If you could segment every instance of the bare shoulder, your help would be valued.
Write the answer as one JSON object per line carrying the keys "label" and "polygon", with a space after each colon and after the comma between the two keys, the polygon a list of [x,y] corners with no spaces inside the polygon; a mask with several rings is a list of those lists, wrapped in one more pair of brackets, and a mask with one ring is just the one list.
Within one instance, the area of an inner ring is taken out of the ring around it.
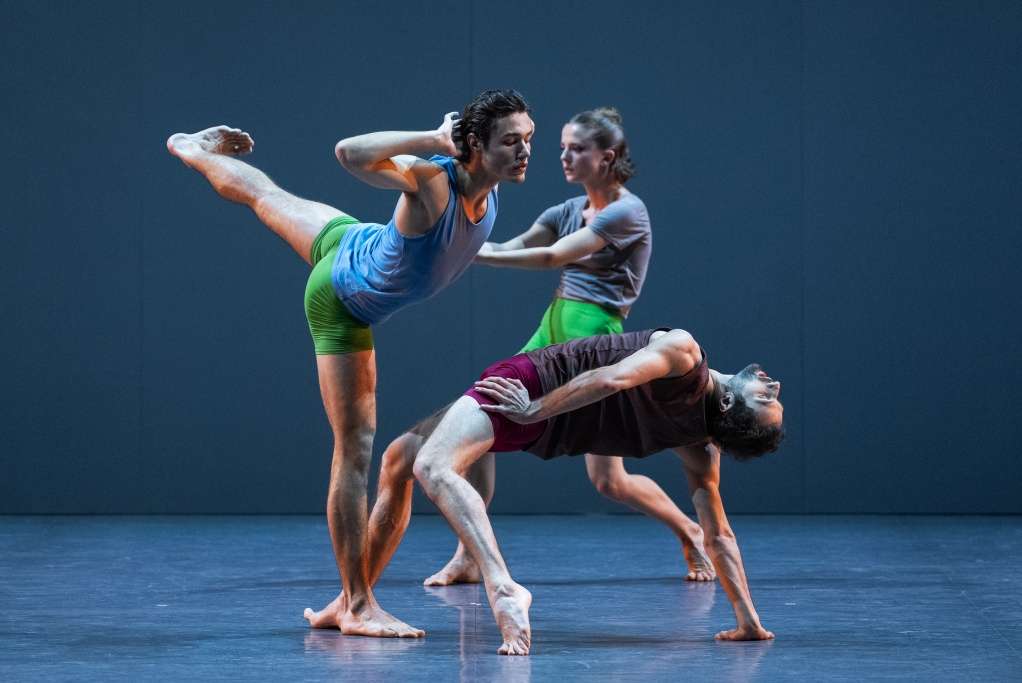
{"label": "bare shoulder", "polygon": [[681,459],[686,473],[690,480],[719,482],[719,473],[720,453],[718,448],[711,441],[705,443],[679,447],[674,449]]}
{"label": "bare shoulder", "polygon": [[698,344],[689,332],[681,329],[672,329],[665,332],[655,333],[651,338],[648,348],[665,356],[671,365],[671,371],[668,376],[679,376],[687,373],[699,364],[702,359],[702,353]]}

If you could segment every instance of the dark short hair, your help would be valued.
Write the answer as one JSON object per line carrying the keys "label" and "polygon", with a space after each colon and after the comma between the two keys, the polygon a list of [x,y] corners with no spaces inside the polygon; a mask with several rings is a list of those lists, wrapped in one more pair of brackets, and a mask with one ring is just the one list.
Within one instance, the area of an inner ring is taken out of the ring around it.
{"label": "dark short hair", "polygon": [[616,153],[610,169],[617,181],[623,184],[629,179],[635,175],[635,167],[630,155],[623,127],[623,119],[620,113],[613,107],[601,107],[581,112],[575,115],[568,122],[577,125],[586,129],[594,143],[602,150],[612,150]]}
{"label": "dark short hair", "polygon": [[719,443],[721,449],[738,460],[745,460],[776,451],[785,435],[783,423],[775,426],[765,426],[760,423],[756,413],[739,394],[734,394],[735,402],[731,409],[715,416],[709,420],[710,436]]}
{"label": "dark short hair", "polygon": [[463,110],[454,130],[454,139],[460,150],[458,160],[464,162],[470,161],[471,151],[467,144],[468,133],[474,133],[484,146],[488,145],[494,122],[499,119],[514,113],[531,113],[531,109],[521,93],[513,89],[490,89],[479,93]]}

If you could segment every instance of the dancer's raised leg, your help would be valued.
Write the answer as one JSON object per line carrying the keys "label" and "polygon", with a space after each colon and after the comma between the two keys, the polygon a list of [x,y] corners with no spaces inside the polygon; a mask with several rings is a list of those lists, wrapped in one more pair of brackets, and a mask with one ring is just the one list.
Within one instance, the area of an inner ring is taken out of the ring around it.
{"label": "dancer's raised leg", "polygon": [[504,640],[498,654],[527,655],[532,641],[528,615],[532,595],[524,587],[514,582],[501,555],[487,515],[484,501],[476,490],[462,476],[472,463],[488,451],[493,442],[493,428],[488,416],[471,397],[462,397],[453,404],[432,435],[420,450],[414,466],[415,476],[429,497],[440,509],[480,569],[489,601]]}
{"label": "dancer's raised leg", "polygon": [[600,493],[609,498],[626,505],[666,524],[680,540],[688,569],[686,581],[712,581],[715,577],[715,572],[703,546],[703,533],[699,525],[684,514],[655,481],[642,475],[632,474],[625,471],[622,457],[585,454],[587,472],[591,481]]}
{"label": "dancer's raised leg", "polygon": [[340,571],[344,598],[338,602],[337,625],[344,634],[390,637],[422,637],[423,632],[400,621],[379,607],[372,592],[367,559],[367,487],[375,425],[375,352],[370,350],[344,354],[317,356],[320,385],[324,406],[334,434],[334,445],[327,504],[327,519],[336,560]]}
{"label": "dancer's raised leg", "polygon": [[300,198],[281,189],[264,172],[234,157],[251,153],[255,143],[249,134],[239,129],[222,126],[215,126],[196,133],[176,133],[167,140],[168,150],[190,167],[203,174],[217,192],[226,199],[249,206],[263,223],[284,240],[308,263],[313,242],[328,221],[342,214],[340,210],[325,204]]}

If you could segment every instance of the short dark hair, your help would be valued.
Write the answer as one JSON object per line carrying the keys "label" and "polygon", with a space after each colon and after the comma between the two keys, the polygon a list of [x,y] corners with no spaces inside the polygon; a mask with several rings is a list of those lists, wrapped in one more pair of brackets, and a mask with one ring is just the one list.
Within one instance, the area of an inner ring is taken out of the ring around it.
{"label": "short dark hair", "polygon": [[461,117],[455,125],[453,138],[460,150],[458,160],[466,163],[471,157],[471,151],[467,144],[468,133],[473,133],[486,146],[489,141],[494,122],[499,119],[514,113],[531,113],[531,109],[521,93],[513,89],[489,89],[481,92],[462,110]]}
{"label": "short dark hair", "polygon": [[776,451],[785,435],[783,424],[767,426],[761,424],[756,413],[740,394],[734,394],[735,403],[730,409],[711,418],[708,422],[710,434],[719,444],[722,450],[733,456],[736,460],[745,460]]}
{"label": "short dark hair", "polygon": [[570,118],[569,123],[585,128],[597,146],[602,150],[612,150],[616,153],[610,169],[617,181],[623,184],[629,179],[635,175],[635,165],[631,159],[623,127],[623,119],[620,113],[613,107],[601,107],[581,112]]}

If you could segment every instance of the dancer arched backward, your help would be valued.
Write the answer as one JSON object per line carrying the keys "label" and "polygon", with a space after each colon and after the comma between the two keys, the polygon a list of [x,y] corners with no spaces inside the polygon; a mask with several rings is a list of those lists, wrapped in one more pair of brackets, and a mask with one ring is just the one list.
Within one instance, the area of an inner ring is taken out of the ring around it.
{"label": "dancer arched backward", "polygon": [[[545,312],[538,328],[519,353],[583,337],[622,332],[623,322],[641,292],[652,248],[651,224],[645,204],[624,186],[635,173],[620,115],[614,108],[600,108],[575,114],[562,128],[560,161],[567,182],[584,185],[585,194],[545,210],[528,230],[503,244],[485,243],[475,262],[495,266],[539,269],[562,268],[561,278],[554,299]],[[585,466],[591,481],[600,493],[665,523],[680,540],[687,567],[687,581],[712,581],[714,570],[704,551],[702,531],[650,477],[627,473],[621,456],[585,454]],[[460,543],[448,564],[423,582],[431,586],[480,581],[479,571]],[[494,493],[495,458],[489,453],[475,464],[467,476],[489,505]]]}
{"label": "dancer arched backward", "polygon": [[375,401],[376,368],[370,325],[383,321],[401,307],[432,296],[456,279],[468,266],[490,232],[497,212],[497,182],[523,182],[534,128],[526,101],[514,90],[481,92],[461,113],[448,113],[438,129],[424,132],[378,132],[338,141],[335,154],[343,167],[370,186],[402,192],[391,220],[386,225],[360,222],[336,208],[296,197],[275,185],[263,172],[233,157],[251,152],[255,143],[247,133],[223,125],[192,134],[175,134],[166,142],[171,153],[202,174],[223,198],[249,206],[263,222],[313,266],[305,292],[305,309],[315,347],[321,394],[334,437],[326,515],[343,590],[332,603],[332,626],[347,634],[391,637],[424,635],[381,609],[374,598],[366,569],[367,479],[376,420]]}
{"label": "dancer arched backward", "polygon": [[[591,337],[554,345],[494,363],[462,397],[390,444],[383,458],[377,498],[370,519],[369,577],[376,582],[398,545],[410,519],[413,477],[440,509],[479,568],[503,641],[500,654],[527,654],[532,643],[528,615],[532,594],[513,580],[497,546],[481,495],[463,476],[484,453],[526,450],[544,459],[570,454],[611,452],[638,458],[672,447],[681,458],[710,558],[735,612],[738,627],[716,634],[720,640],[750,640],[774,638],[761,624],[752,601],[738,546],[725,514],[719,490],[721,449],[742,460],[776,450],[783,437],[783,407],[779,401],[780,383],[771,379],[758,365],[750,365],[732,376],[709,369],[705,353],[686,331],[664,329]],[[330,607],[310,617],[312,624],[331,622]]]}

